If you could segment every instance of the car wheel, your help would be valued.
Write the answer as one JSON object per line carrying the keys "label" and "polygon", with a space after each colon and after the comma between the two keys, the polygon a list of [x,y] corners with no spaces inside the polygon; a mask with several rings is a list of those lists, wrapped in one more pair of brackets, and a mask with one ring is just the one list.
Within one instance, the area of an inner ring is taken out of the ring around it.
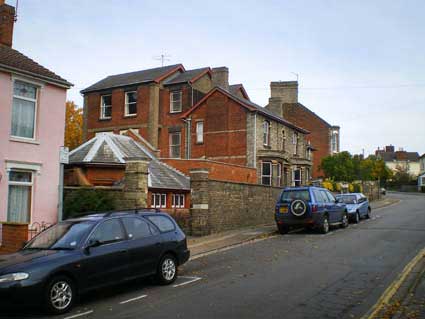
{"label": "car wheel", "polygon": [[47,286],[47,289],[45,297],[45,307],[48,312],[52,314],[62,314],[68,312],[72,307],[76,298],[76,289],[74,284],[72,280],[65,276],[57,276],[50,280]]}
{"label": "car wheel", "polygon": [[328,216],[325,215],[323,218],[323,220],[321,225],[319,229],[322,234],[325,234],[329,232],[329,221]]}
{"label": "car wheel", "polygon": [[157,271],[157,278],[160,284],[165,285],[167,285],[173,283],[176,279],[178,270],[176,261],[175,257],[170,254],[166,254],[168,255],[163,256],[159,264]]}
{"label": "car wheel", "polygon": [[343,217],[342,218],[341,227],[343,228],[347,228],[349,225],[349,221],[347,213],[344,213]]}
{"label": "car wheel", "polygon": [[360,221],[360,215],[358,211],[355,213],[354,222],[354,223],[358,224]]}
{"label": "car wheel", "polygon": [[366,216],[366,219],[370,219],[371,217],[371,209],[369,206],[368,208]]}
{"label": "car wheel", "polygon": [[279,224],[277,225],[278,229],[278,230],[280,234],[284,234],[288,233],[289,229],[289,227],[285,225],[281,225]]}

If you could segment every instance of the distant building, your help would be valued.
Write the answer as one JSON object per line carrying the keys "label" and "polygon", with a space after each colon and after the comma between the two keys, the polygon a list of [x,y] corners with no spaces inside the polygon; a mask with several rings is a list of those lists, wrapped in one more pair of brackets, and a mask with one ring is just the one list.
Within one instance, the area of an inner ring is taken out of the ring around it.
{"label": "distant building", "polygon": [[425,153],[419,158],[420,168],[420,172],[418,178],[418,182],[419,190],[421,190],[424,186],[425,188]]}
{"label": "distant building", "polygon": [[290,122],[311,132],[306,138],[315,148],[313,164],[312,178],[322,177],[323,173],[319,168],[321,162],[324,157],[335,154],[340,152],[340,127],[332,125],[298,101],[298,81],[284,81],[280,82],[270,82],[271,94],[269,104],[265,107],[270,111]]}
{"label": "distant building", "polygon": [[398,151],[395,151],[395,147],[393,145],[389,145],[382,149],[378,148],[375,152],[376,157],[381,159],[385,162],[386,166],[394,172],[401,170],[405,171],[413,177],[417,177],[420,173],[419,152],[408,152],[400,148]]}
{"label": "distant building", "polygon": [[34,61],[20,52],[12,48],[13,32],[15,17],[15,8],[6,4],[4,0],[0,0],[0,153],[0,221],[22,224],[43,223],[53,223],[57,220],[59,194],[58,190],[60,170],[59,158],[60,148],[64,143],[65,112],[66,94],[67,90],[72,84]]}

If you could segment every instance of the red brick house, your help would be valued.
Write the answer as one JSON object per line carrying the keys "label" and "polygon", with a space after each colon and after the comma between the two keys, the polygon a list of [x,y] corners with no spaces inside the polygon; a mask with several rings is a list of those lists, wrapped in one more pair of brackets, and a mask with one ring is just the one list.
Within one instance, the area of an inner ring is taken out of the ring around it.
{"label": "red brick house", "polygon": [[324,157],[340,152],[340,127],[332,125],[302,104],[298,102],[298,81],[289,81],[287,82],[271,82],[270,86],[271,90],[271,95],[267,109],[293,123],[298,126],[305,128],[309,131],[308,140],[315,148],[312,177],[317,178],[324,176],[319,168],[321,161]]}
{"label": "red brick house", "polygon": [[[222,164],[222,171],[232,172],[232,181],[240,177],[239,182],[252,182],[252,172],[244,168],[257,169],[257,182],[267,185],[298,185],[307,183],[311,175],[312,148],[306,138],[308,131],[250,101],[247,93],[241,84],[229,85],[229,73],[226,67],[185,70],[181,64],[164,67],[110,76],[81,91],[84,96],[84,129],[86,138],[90,138],[101,132],[112,132],[117,134],[130,130],[162,160],[179,166],[179,169],[188,170],[195,160],[217,163],[226,163],[232,167],[227,168]],[[183,165],[181,160],[188,160]]]}

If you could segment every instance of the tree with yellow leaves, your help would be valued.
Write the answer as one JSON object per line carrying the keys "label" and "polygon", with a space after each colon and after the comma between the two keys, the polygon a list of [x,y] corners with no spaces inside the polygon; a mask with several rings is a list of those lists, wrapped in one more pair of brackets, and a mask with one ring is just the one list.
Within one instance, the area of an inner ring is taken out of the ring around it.
{"label": "tree with yellow leaves", "polygon": [[65,140],[65,145],[71,150],[82,144],[83,122],[82,109],[77,106],[73,101],[66,101],[66,107]]}

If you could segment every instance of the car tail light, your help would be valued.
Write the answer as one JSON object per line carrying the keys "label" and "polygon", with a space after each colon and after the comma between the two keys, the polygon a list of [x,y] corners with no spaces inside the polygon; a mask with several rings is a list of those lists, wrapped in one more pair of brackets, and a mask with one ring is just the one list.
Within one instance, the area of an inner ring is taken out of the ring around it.
{"label": "car tail light", "polygon": [[312,206],[312,212],[317,212],[318,210],[318,205],[314,204]]}

